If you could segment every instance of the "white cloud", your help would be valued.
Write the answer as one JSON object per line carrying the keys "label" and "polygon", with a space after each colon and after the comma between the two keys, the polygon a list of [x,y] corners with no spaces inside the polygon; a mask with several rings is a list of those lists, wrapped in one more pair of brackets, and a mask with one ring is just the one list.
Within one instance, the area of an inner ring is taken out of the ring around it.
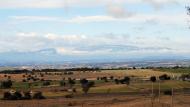
{"label": "white cloud", "polygon": [[114,21],[118,20],[113,17],[109,16],[79,16],[77,17],[63,21],[63,22],[76,23],[83,23],[98,22],[105,22],[110,21]]}
{"label": "white cloud", "polygon": [[[106,15],[86,16],[79,16],[68,19],[67,19],[60,17],[36,16],[10,16],[11,20],[16,23],[29,22],[40,22],[44,21],[49,22],[69,23],[76,23],[80,24],[84,23],[101,22],[118,22],[135,23],[144,23],[152,21],[162,24],[175,24],[184,25],[190,17],[189,17],[184,13],[178,14],[176,17],[176,14],[134,14],[132,15],[131,13],[130,17],[123,17],[118,15],[121,13],[117,13],[119,14],[115,17]],[[118,18],[118,17],[122,17],[123,18]]]}
{"label": "white cloud", "polygon": [[143,1],[150,4],[151,5],[156,9],[159,9],[163,7],[163,6],[167,6],[169,4],[177,4],[182,2],[178,2],[177,0],[141,0]]}
{"label": "white cloud", "polygon": [[18,33],[17,36],[20,37],[36,37],[38,35],[34,32],[25,33],[21,32],[22,33]]}
{"label": "white cloud", "polygon": [[89,54],[88,51],[84,51],[72,49],[72,47],[68,48],[69,47],[66,48],[62,47],[58,47],[57,49],[56,47],[56,51],[60,54],[65,55],[84,55]]}
{"label": "white cloud", "polygon": [[118,18],[131,17],[134,13],[131,12],[124,8],[123,6],[119,5],[109,5],[107,8],[107,13],[112,16]]}
{"label": "white cloud", "polygon": [[8,18],[13,19],[18,21],[16,22],[33,22],[46,21],[57,21],[62,20],[58,17],[54,17],[46,16],[11,16]]}
{"label": "white cloud", "polygon": [[64,3],[63,0],[1,0],[0,3],[0,7],[3,8],[55,8],[64,7]]}
{"label": "white cloud", "polygon": [[[12,51],[25,52],[33,52],[46,49],[54,49],[56,50],[58,54],[65,55],[107,55],[114,54],[118,55],[120,54],[122,55],[130,53],[136,54],[139,53],[146,54],[150,53],[154,54],[159,53],[170,53],[185,54],[183,53],[189,54],[190,52],[189,44],[190,38],[188,37],[172,37],[172,36],[167,38],[156,36],[143,36],[145,35],[137,36],[118,35],[112,34],[106,34],[98,36],[75,35],[58,35],[53,33],[49,33],[41,35],[37,33],[31,32],[33,33],[21,33],[23,32],[19,33],[15,36],[7,37],[0,36],[0,46],[1,44],[0,52]],[[29,35],[36,35],[34,36],[27,36]]]}
{"label": "white cloud", "polygon": [[87,7],[98,6],[102,5],[105,6],[111,4],[123,4],[127,3],[128,4],[132,4],[137,3],[135,4],[144,3],[148,3],[154,6],[158,6],[164,4],[177,3],[186,4],[190,2],[187,0],[1,0],[0,3],[0,8],[57,8],[74,7]]}

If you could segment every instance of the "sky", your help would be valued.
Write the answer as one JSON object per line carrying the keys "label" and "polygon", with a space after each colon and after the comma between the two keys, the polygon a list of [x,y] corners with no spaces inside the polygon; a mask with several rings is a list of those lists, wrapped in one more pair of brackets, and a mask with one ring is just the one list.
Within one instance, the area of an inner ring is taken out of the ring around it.
{"label": "sky", "polygon": [[[0,59],[9,60],[14,60],[25,57],[23,54],[31,58],[25,58],[26,61],[29,60],[45,56],[46,61],[57,59],[61,60],[70,56],[70,60],[79,58],[84,59],[105,59],[103,58],[119,59],[154,56],[166,56],[175,55],[183,57],[190,57],[190,31],[189,27],[190,16],[187,15],[186,6],[190,5],[190,0],[0,0]],[[36,58],[36,54],[40,54],[40,56]]]}

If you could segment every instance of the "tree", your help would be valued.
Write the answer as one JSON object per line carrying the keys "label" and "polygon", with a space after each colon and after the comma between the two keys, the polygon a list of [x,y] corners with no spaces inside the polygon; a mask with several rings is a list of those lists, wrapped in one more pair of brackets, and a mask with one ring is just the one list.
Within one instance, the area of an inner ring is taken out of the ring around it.
{"label": "tree", "polygon": [[119,84],[119,80],[117,79],[114,80],[116,84]]}
{"label": "tree", "polygon": [[136,68],[134,65],[133,69],[135,70]]}
{"label": "tree", "polygon": [[89,82],[88,80],[84,78],[85,79],[80,80],[81,86],[84,93],[87,94],[90,88],[94,86],[95,84],[95,82],[93,81]]}
{"label": "tree", "polygon": [[115,78],[112,76],[110,76],[110,80],[113,80]]}
{"label": "tree", "polygon": [[89,81],[85,78],[80,80],[81,85],[89,83],[87,82]]}
{"label": "tree", "polygon": [[156,77],[155,76],[151,76],[150,79],[150,80],[152,83],[152,93],[151,97],[152,95],[151,100],[152,107],[153,107],[154,101],[153,102],[154,98],[154,82],[156,82]]}
{"label": "tree", "polygon": [[70,88],[74,87],[72,86],[75,85],[75,83],[76,83],[74,79],[68,78],[68,83],[70,86]]}
{"label": "tree", "polygon": [[125,84],[129,85],[130,83],[130,78],[126,76],[126,77],[123,78],[125,79],[121,79],[120,82],[121,84]]}
{"label": "tree", "polygon": [[171,78],[166,74],[164,74],[158,77],[160,78],[158,79],[163,80],[170,80]]}
{"label": "tree", "polygon": [[109,82],[108,81],[107,77],[102,77],[101,80],[104,80],[105,82]]}
{"label": "tree", "polygon": [[156,77],[155,76],[151,76],[150,79],[151,80],[149,81],[156,82]]}

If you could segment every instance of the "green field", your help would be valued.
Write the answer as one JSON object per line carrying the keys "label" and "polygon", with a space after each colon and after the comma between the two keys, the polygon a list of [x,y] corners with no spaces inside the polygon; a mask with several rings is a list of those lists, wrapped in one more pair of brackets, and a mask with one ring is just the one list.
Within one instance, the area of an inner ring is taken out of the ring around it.
{"label": "green field", "polygon": [[[89,93],[115,93],[132,92],[137,92],[137,93],[143,90],[151,90],[152,86],[152,82],[148,81],[149,82],[141,82],[139,81],[135,82],[131,81],[130,85],[122,84],[115,84],[114,81],[105,82],[101,80],[96,80],[95,82],[95,86],[90,89]],[[52,81],[50,86],[43,86],[43,83],[41,82],[35,82],[31,83],[31,90],[37,90],[42,91],[45,96],[51,98],[64,96],[70,93],[68,92],[62,92],[58,90],[65,88],[60,86],[59,85],[59,81]],[[170,81],[164,81],[160,83],[160,85],[161,91],[168,90],[169,90],[172,88],[179,90],[185,88],[190,88],[190,82],[184,81],[168,80]],[[19,90],[29,90],[28,83],[18,82],[14,82],[12,88],[12,89]],[[74,86],[77,90],[77,94],[83,94],[81,86],[78,80]],[[158,90],[159,86],[159,82],[155,82],[153,85],[155,90]],[[58,91],[53,91],[56,90]],[[3,90],[2,88],[1,90]]]}
{"label": "green field", "polygon": [[177,73],[186,74],[190,73],[190,67],[180,67],[178,68],[157,68],[156,70],[160,71],[165,72]]}

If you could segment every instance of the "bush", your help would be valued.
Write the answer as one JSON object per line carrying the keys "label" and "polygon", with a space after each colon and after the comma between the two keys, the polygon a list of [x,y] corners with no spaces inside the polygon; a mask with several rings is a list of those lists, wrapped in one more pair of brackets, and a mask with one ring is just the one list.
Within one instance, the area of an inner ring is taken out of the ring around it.
{"label": "bush", "polygon": [[93,81],[89,82],[88,80],[84,79],[80,80],[80,82],[82,87],[82,91],[86,94],[88,93],[89,89],[95,85],[95,82]]}
{"label": "bush", "polygon": [[26,79],[23,79],[22,82],[27,82]]}
{"label": "bush", "polygon": [[110,80],[113,80],[115,78],[112,76],[110,76]]}
{"label": "bush", "polygon": [[118,80],[121,84],[125,84],[129,85],[130,83],[130,79],[131,78],[127,77],[122,78],[124,79]]}
{"label": "bush", "polygon": [[60,86],[65,86],[66,84],[63,80],[59,82]]}
{"label": "bush", "polygon": [[38,92],[34,93],[33,98],[31,95],[29,91],[27,92],[22,93],[25,94],[23,95],[20,93],[22,92],[17,91],[11,94],[10,92],[4,92],[3,99],[6,100],[22,100],[27,99],[28,100],[34,98],[32,99],[45,99],[45,98],[42,94],[42,92]]}
{"label": "bush", "polygon": [[13,100],[21,100],[22,98],[22,94],[20,92],[16,91],[13,95]]}
{"label": "bush", "polygon": [[31,99],[32,97],[29,91],[28,92],[24,92],[24,96],[23,99]]}
{"label": "bush", "polygon": [[16,91],[16,92],[12,94],[9,92],[5,92],[3,98],[5,100],[21,100],[22,98],[22,94],[20,92]]}
{"label": "bush", "polygon": [[43,84],[43,86],[49,86],[50,84],[50,82],[48,81],[44,81]]}
{"label": "bush", "polygon": [[3,88],[8,89],[6,88],[11,88],[12,85],[12,81],[10,80],[5,81],[1,82],[1,88]]}
{"label": "bush", "polygon": [[4,92],[3,99],[6,100],[10,100],[12,96],[10,92]]}
{"label": "bush", "polygon": [[114,79],[115,84],[120,84],[118,83],[129,85],[130,83],[130,78],[126,76],[127,77],[125,77],[122,79]]}
{"label": "bush", "polygon": [[75,80],[70,78],[68,78],[68,83],[70,86],[71,87],[76,84]]}
{"label": "bush", "polygon": [[105,82],[109,82],[108,81],[107,77],[102,77],[101,80],[104,80]]}
{"label": "bush", "polygon": [[88,82],[88,80],[84,78],[85,79],[81,79],[80,82],[82,84],[87,84]]}
{"label": "bush", "polygon": [[73,98],[73,95],[71,94],[67,94],[69,95],[65,95],[65,98]]}
{"label": "bush", "polygon": [[166,91],[164,91],[164,95],[172,95],[172,91],[168,90]]}
{"label": "bush", "polygon": [[44,81],[43,77],[40,81]]}
{"label": "bush", "polygon": [[155,76],[151,76],[150,79],[151,80],[149,81],[156,82],[156,77]]}
{"label": "bush", "polygon": [[171,78],[166,74],[164,74],[158,77],[160,78],[158,79],[163,80],[170,80]]}
{"label": "bush", "polygon": [[41,94],[43,93],[39,91],[39,92],[34,93],[33,98],[34,99],[45,99],[45,97]]}
{"label": "bush", "polygon": [[119,84],[119,80],[117,79],[114,80],[116,84]]}

